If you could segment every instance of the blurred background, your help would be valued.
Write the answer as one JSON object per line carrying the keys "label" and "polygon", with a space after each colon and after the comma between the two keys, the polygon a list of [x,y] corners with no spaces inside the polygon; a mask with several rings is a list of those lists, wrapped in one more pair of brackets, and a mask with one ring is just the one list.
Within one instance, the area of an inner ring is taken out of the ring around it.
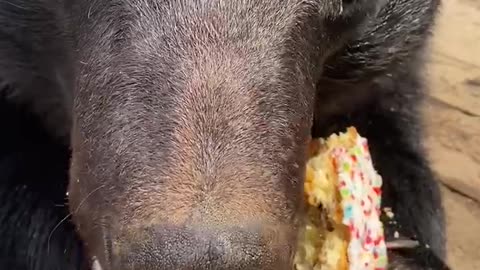
{"label": "blurred background", "polygon": [[454,270],[471,270],[480,269],[480,0],[443,0],[443,4],[437,23],[432,42],[432,47],[427,74],[429,80],[430,96],[426,101],[424,117],[427,128],[427,147],[434,170],[442,184],[442,188],[447,217],[448,260]]}

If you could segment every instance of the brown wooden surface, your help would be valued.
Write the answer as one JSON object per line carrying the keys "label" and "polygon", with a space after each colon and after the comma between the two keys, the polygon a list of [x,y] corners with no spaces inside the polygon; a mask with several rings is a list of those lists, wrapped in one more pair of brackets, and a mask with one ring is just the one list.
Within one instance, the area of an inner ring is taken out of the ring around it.
{"label": "brown wooden surface", "polygon": [[473,270],[480,269],[480,0],[443,0],[442,11],[435,30],[432,45],[432,53],[427,73],[430,83],[430,98],[426,101],[425,112],[425,121],[427,128],[427,148],[435,171],[443,185],[444,202],[447,212],[447,219],[448,259],[453,269],[464,270]]}

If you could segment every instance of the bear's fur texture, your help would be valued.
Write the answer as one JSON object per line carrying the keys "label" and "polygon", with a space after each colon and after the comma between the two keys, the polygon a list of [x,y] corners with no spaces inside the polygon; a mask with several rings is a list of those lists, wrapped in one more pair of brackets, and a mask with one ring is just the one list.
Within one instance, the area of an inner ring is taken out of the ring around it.
{"label": "bear's fur texture", "polygon": [[375,165],[385,181],[383,205],[394,209],[397,226],[386,223],[388,240],[397,230],[402,236],[418,239],[422,246],[415,249],[391,252],[391,269],[449,269],[441,262],[445,255],[444,216],[438,188],[423,150],[420,108],[425,89],[422,76],[430,33],[440,0],[301,0],[238,1],[70,0],[8,0],[0,3],[0,123],[2,127],[0,154],[0,233],[0,269],[86,269],[94,255],[105,270],[136,269],[287,269],[295,244],[294,235],[299,225],[303,168],[308,136],[325,136],[353,124],[369,141]]}

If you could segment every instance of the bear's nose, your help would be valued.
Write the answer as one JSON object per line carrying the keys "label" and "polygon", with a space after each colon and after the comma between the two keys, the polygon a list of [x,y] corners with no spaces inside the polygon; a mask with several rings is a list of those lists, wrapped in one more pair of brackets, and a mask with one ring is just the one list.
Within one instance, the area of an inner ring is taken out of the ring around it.
{"label": "bear's nose", "polygon": [[120,241],[116,248],[114,243],[111,265],[112,269],[121,270],[173,270],[214,269],[218,270],[249,269],[276,270],[291,269],[295,244],[295,239],[289,231],[278,227],[247,229],[240,228],[218,229],[201,229],[197,227],[172,227],[163,226],[150,230],[136,241]]}

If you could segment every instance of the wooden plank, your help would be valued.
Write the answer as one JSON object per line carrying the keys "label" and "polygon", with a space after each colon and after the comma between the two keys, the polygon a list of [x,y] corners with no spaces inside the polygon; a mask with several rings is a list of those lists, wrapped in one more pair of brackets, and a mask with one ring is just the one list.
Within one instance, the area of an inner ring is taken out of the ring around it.
{"label": "wooden plank", "polygon": [[480,234],[478,233],[480,230],[480,210],[477,204],[471,201],[465,200],[465,198],[444,188],[442,192],[444,200],[444,204],[448,206],[446,209],[447,229],[447,260],[453,270],[473,270],[480,269],[480,256],[478,256],[480,248]]}
{"label": "wooden plank", "polygon": [[[442,0],[442,11],[435,30],[431,46],[432,54],[430,58],[427,74],[429,81],[431,99],[427,99],[424,113],[427,135],[426,145],[433,168],[441,182],[459,192],[480,202],[480,0]],[[480,248],[480,204],[442,187],[443,200],[446,212],[447,226],[447,246],[448,260],[453,269],[480,269],[480,257],[478,256]]]}
{"label": "wooden plank", "polygon": [[470,116],[456,109],[443,104],[430,99],[425,107],[426,137],[426,146],[434,171],[438,175],[440,180],[448,186],[480,202],[480,117]]}
{"label": "wooden plank", "polygon": [[431,98],[426,101],[425,112],[425,121],[427,129],[427,147],[433,167],[442,182],[456,190],[480,202],[480,42],[480,2],[476,0],[443,0],[441,13],[435,29],[431,46],[432,53],[428,67],[427,74]]}

